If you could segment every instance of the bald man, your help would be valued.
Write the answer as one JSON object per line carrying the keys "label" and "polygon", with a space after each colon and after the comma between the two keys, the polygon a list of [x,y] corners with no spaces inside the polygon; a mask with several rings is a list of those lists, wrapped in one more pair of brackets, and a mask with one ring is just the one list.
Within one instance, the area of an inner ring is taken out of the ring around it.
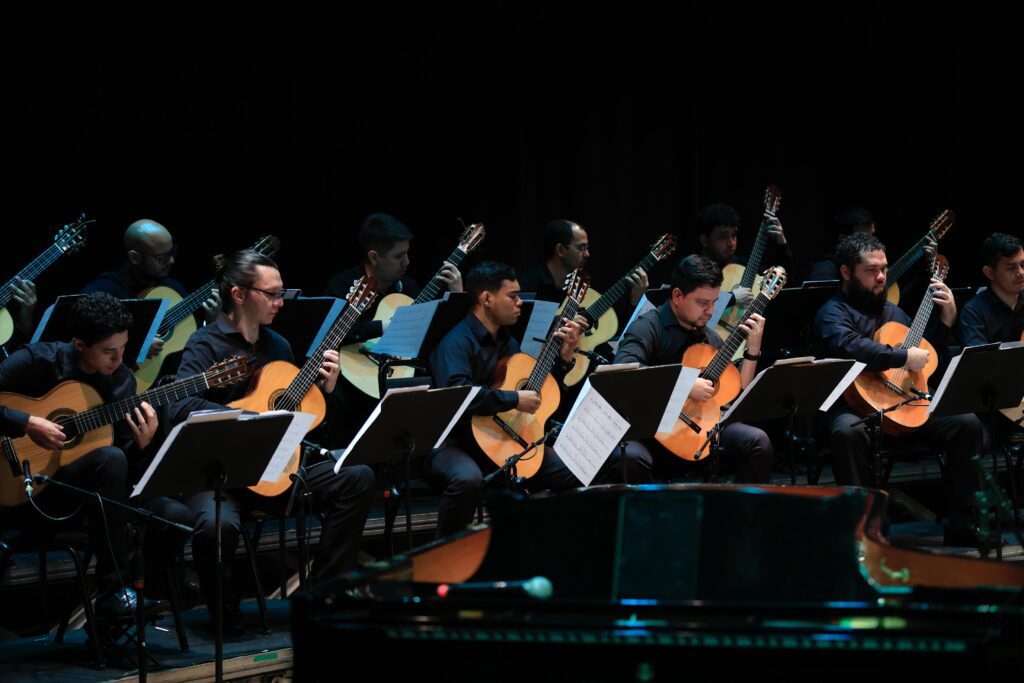
{"label": "bald man", "polygon": [[[170,288],[183,297],[188,296],[189,292],[181,283],[169,276],[174,265],[177,248],[169,231],[161,223],[148,219],[142,219],[134,222],[126,229],[123,242],[127,257],[119,270],[103,273],[83,289],[84,293],[103,291],[120,299],[135,298],[152,287],[162,286]],[[209,322],[215,319],[220,308],[219,296],[214,290],[201,307],[201,319]],[[157,338],[149,350],[149,357],[157,355],[163,346],[163,340]]]}

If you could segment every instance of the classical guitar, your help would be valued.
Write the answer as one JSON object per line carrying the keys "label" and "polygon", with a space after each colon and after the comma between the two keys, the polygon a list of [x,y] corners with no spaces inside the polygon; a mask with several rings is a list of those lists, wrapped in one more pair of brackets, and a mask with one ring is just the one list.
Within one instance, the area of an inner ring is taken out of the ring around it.
{"label": "classical guitar", "polygon": [[32,398],[10,393],[0,394],[2,404],[36,416],[43,417],[62,426],[67,440],[62,450],[48,450],[38,445],[27,436],[16,438],[1,437],[0,444],[10,469],[0,468],[0,507],[26,503],[22,474],[22,460],[29,460],[32,473],[51,475],[57,470],[96,449],[113,444],[113,426],[145,401],[155,408],[185,397],[199,394],[210,388],[229,385],[245,379],[250,373],[247,358],[236,357],[215,364],[205,372],[151,389],[140,394],[105,405],[95,389],[89,385],[75,381],[62,382],[40,398]]}
{"label": "classical guitar", "polygon": [[[714,393],[706,402],[687,399],[672,431],[658,433],[654,437],[671,452],[684,460],[697,461],[705,456],[709,442],[709,433],[719,422],[723,406],[736,398],[742,389],[740,372],[732,361],[737,348],[746,341],[746,333],[737,326],[717,352],[710,344],[695,344],[686,349],[681,362],[683,366],[700,369],[700,378],[710,380],[714,385]],[[781,267],[774,267],[766,270],[761,279],[760,291],[745,311],[744,316],[737,324],[744,322],[754,313],[762,314],[768,304],[783,288],[787,279],[786,271]]]}
{"label": "classical guitar", "polygon": [[929,244],[929,238],[937,242],[945,236],[955,223],[955,213],[950,210],[943,210],[932,222],[927,233],[923,236],[893,264],[889,266],[887,273],[887,300],[895,305],[899,304],[900,296],[900,289],[897,281],[903,277],[920,259],[924,253],[923,248]]}
{"label": "classical guitar", "polygon": [[[379,365],[359,350],[364,347],[370,350],[379,338],[345,345],[340,350],[342,376],[362,392],[373,398],[380,398],[378,376]],[[386,296],[379,303],[374,316],[377,321],[390,320],[398,308],[409,305],[429,302],[439,297],[443,291],[443,281],[438,278],[440,268],[415,299],[400,293],[393,293]],[[485,236],[485,225],[477,223],[466,227],[461,236],[458,244],[446,260],[457,266],[482,243]],[[414,369],[406,367],[394,367],[392,377],[399,378],[411,376]]]}
{"label": "classical guitar", "polygon": [[[484,453],[498,466],[504,465],[506,460],[543,436],[546,422],[558,407],[560,400],[559,384],[550,373],[560,355],[562,339],[556,336],[561,318],[572,320],[578,312],[588,287],[586,275],[578,268],[568,275],[566,290],[567,298],[564,310],[557,318],[546,341],[536,359],[524,353],[518,353],[500,360],[497,369],[495,387],[507,391],[537,391],[541,398],[541,405],[534,415],[514,409],[491,416],[473,416],[471,423],[474,438]],[[533,453],[519,461],[516,468],[519,475],[529,479],[540,469],[545,448],[541,443]]]}

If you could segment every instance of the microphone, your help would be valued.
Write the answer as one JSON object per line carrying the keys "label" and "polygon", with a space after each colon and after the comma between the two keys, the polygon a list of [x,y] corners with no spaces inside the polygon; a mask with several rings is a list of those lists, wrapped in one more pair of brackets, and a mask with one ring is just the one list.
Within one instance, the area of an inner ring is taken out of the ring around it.
{"label": "microphone", "polygon": [[316,443],[304,439],[301,441],[301,445],[306,448],[316,451],[319,456],[325,457],[330,455],[331,451]]}
{"label": "microphone", "polygon": [[484,582],[476,582],[457,584],[440,584],[435,591],[440,598],[457,597],[462,595],[469,596],[485,596],[489,595],[498,596],[504,595],[511,597],[529,597],[540,600],[547,600],[553,593],[553,587],[549,579],[540,575],[527,580]]}
{"label": "microphone", "polygon": [[925,393],[920,391],[913,387],[908,388],[917,398],[930,401],[932,399],[932,395],[929,393]]}
{"label": "microphone", "polygon": [[33,488],[32,484],[33,480],[30,469],[30,463],[28,459],[22,460],[25,492],[27,497],[31,498],[33,494]]}

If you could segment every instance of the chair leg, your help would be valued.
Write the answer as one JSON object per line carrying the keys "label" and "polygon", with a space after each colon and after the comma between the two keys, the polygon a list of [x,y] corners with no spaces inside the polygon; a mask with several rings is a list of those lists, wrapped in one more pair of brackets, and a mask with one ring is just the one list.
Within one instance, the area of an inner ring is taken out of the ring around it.
{"label": "chair leg", "polygon": [[283,513],[278,516],[278,543],[280,571],[279,579],[280,583],[280,594],[282,599],[287,597],[288,572],[287,563],[286,532],[286,526],[287,518]]}
{"label": "chair leg", "polygon": [[253,575],[255,585],[257,602],[260,613],[264,633],[270,633],[269,622],[266,604],[255,560],[255,547],[247,528],[243,523],[242,528],[242,536]]}
{"label": "chair leg", "polygon": [[[81,593],[86,622],[92,633],[92,640],[94,652],[98,668],[105,668],[103,653],[103,644],[106,634],[101,632],[94,611],[84,569],[89,565],[83,563],[76,550],[68,545],[60,548],[69,554],[73,562]],[[91,553],[86,553],[86,561],[91,560]],[[62,624],[66,629],[67,623],[67,618]],[[62,639],[64,634],[60,634]]]}

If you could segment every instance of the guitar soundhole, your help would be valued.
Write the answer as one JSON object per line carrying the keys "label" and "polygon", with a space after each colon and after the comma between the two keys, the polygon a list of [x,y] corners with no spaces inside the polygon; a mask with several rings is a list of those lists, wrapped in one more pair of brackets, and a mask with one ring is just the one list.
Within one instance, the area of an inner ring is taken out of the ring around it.
{"label": "guitar soundhole", "polygon": [[65,442],[64,450],[70,449],[80,444],[85,435],[75,433],[71,423],[72,420],[76,414],[75,412],[67,409],[59,409],[47,416],[47,419],[64,427],[65,436],[69,437]]}
{"label": "guitar soundhole", "polygon": [[278,405],[285,392],[285,389],[279,389],[274,392],[271,395],[268,402],[270,410],[286,409]]}
{"label": "guitar soundhole", "polygon": [[519,381],[516,385],[516,390],[525,390],[526,385],[528,380],[524,379]]}

